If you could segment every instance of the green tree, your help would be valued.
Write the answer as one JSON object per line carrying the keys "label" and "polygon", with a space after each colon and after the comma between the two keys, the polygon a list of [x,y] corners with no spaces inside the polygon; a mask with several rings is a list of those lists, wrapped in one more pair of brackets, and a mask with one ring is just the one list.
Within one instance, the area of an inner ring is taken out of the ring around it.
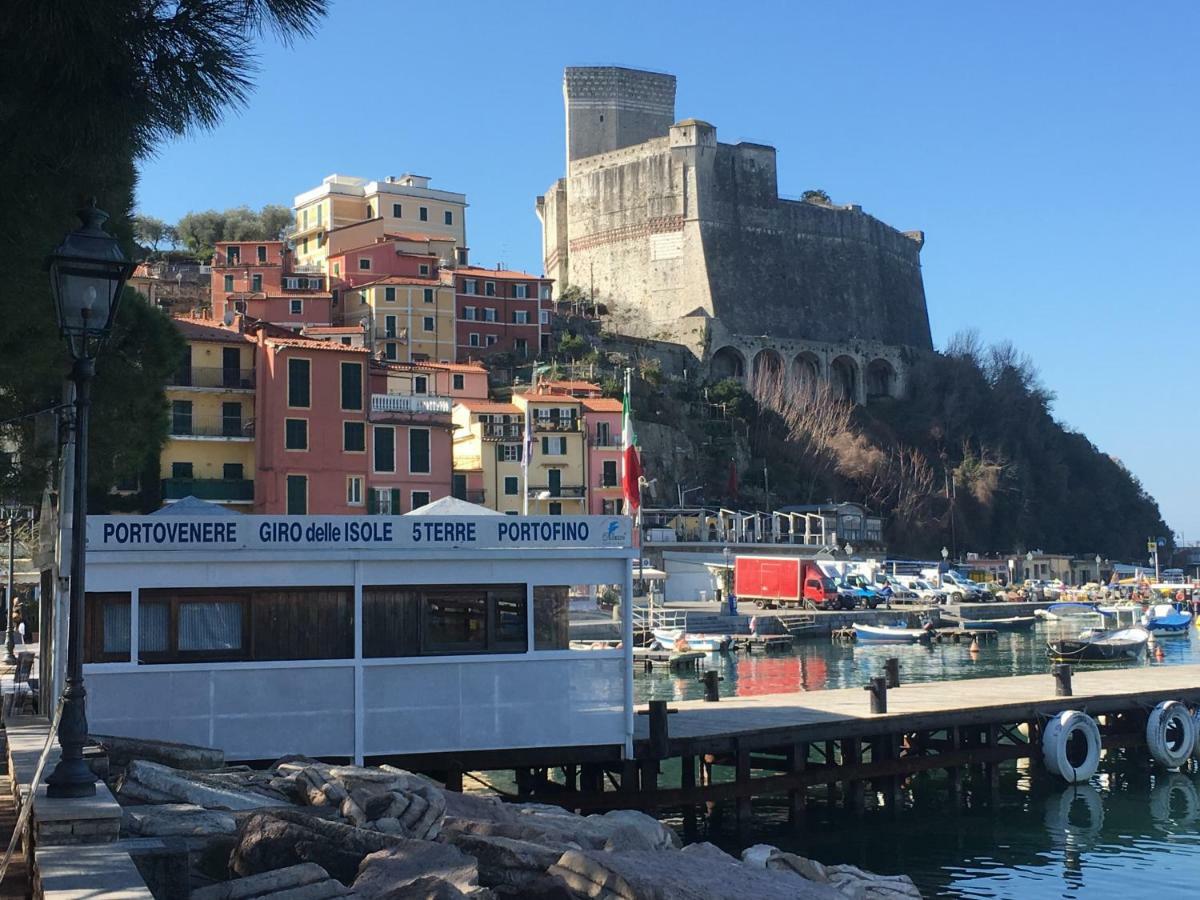
{"label": "green tree", "polygon": [[180,242],[193,254],[199,258],[206,258],[211,256],[218,241],[232,241],[279,240],[289,231],[294,218],[288,208],[276,205],[268,205],[256,212],[245,205],[221,211],[213,210],[190,212],[181,218],[176,227]]}
{"label": "green tree", "polygon": [[138,215],[133,217],[132,221],[134,236],[138,243],[144,248],[155,253],[159,248],[159,244],[165,240],[169,240],[174,228],[160,219],[152,216]]}
{"label": "green tree", "polygon": [[801,198],[803,201],[817,203],[831,206],[832,202],[830,196],[827,192],[822,189],[810,189],[803,192]]}
{"label": "green tree", "polygon": [[[135,255],[131,212],[137,163],[166,139],[218,123],[225,113],[242,105],[252,85],[256,44],[268,30],[285,40],[310,33],[325,12],[325,0],[107,0],[65,0],[49,3],[8,3],[0,21],[0,163],[5,189],[0,195],[0,251],[5,261],[5,284],[0,299],[0,422],[60,403],[62,380],[69,367],[57,329],[42,260],[78,222],[74,212],[92,198],[113,217],[109,224],[131,257]],[[161,406],[163,381],[155,381],[156,365],[134,372],[105,355],[97,367],[92,438],[98,448],[130,439],[126,411]],[[35,444],[36,428],[26,420],[2,434],[14,443],[17,453],[0,461],[0,485],[36,502],[47,455]],[[130,330],[123,352],[130,358],[159,352],[160,329],[144,323]],[[106,493],[111,474],[100,459],[92,471],[92,493]],[[136,300],[121,313],[122,327],[129,316],[139,319]]]}

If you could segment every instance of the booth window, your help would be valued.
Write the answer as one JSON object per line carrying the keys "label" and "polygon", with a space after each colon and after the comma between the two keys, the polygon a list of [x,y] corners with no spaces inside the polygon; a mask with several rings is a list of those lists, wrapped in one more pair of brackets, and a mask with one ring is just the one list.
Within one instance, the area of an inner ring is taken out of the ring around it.
{"label": "booth window", "polygon": [[569,649],[569,590],[568,586],[536,585],[533,589],[534,627],[534,650],[562,650]]}
{"label": "booth window", "polygon": [[363,588],[364,655],[369,658],[382,658],[425,655],[526,652],[527,646],[527,607],[524,585],[501,586],[373,587]]}

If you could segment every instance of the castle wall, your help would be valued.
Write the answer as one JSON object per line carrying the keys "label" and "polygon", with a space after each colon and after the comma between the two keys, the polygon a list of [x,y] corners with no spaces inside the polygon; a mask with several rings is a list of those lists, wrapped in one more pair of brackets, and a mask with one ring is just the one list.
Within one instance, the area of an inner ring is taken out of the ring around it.
{"label": "castle wall", "polygon": [[596,154],[637,144],[666,134],[674,119],[676,80],[674,76],[615,67],[568,67],[565,73],[563,90],[567,113],[567,162]]}

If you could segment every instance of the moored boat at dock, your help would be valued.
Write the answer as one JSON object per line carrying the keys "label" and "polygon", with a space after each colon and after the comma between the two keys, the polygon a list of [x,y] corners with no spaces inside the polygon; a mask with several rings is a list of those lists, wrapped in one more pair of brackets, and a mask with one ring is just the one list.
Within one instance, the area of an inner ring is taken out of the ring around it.
{"label": "moored boat at dock", "polygon": [[1104,632],[1084,632],[1077,637],[1052,640],[1047,643],[1047,654],[1052,660],[1066,662],[1126,662],[1140,659],[1145,653],[1150,634],[1145,628],[1136,627]]}
{"label": "moored boat at dock", "polygon": [[1186,611],[1180,611],[1170,604],[1157,604],[1144,613],[1141,620],[1143,625],[1147,630],[1156,634],[1188,634],[1190,626],[1193,620],[1193,613]]}
{"label": "moored boat at dock", "polygon": [[864,625],[854,622],[853,626],[856,641],[862,643],[914,643],[928,636],[926,629],[918,628],[879,626]]}
{"label": "moored boat at dock", "polygon": [[1024,631],[1032,628],[1039,619],[1035,616],[1016,616],[994,619],[960,620],[960,627],[965,630],[980,629],[988,629],[998,631]]}

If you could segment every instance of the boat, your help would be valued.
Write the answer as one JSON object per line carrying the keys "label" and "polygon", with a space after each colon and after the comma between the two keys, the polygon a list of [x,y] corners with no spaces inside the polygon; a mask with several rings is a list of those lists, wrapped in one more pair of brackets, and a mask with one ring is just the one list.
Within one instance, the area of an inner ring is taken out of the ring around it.
{"label": "boat", "polygon": [[960,627],[964,630],[990,630],[1007,632],[1028,630],[1034,626],[1039,619],[1035,616],[1027,616],[1009,617],[992,619],[970,620],[960,620]]}
{"label": "boat", "polygon": [[1187,634],[1193,619],[1192,612],[1180,611],[1170,604],[1157,604],[1149,609],[1142,617],[1142,625],[1148,630],[1156,634]]}
{"label": "boat", "polygon": [[1101,616],[1096,604],[1080,602],[1064,602],[1050,605],[1043,610],[1036,610],[1035,616],[1052,621],[1066,619],[1075,620],[1092,616]]}
{"label": "boat", "polygon": [[1087,631],[1074,638],[1065,638],[1047,642],[1047,654],[1052,660],[1066,662],[1125,662],[1139,659],[1145,653],[1150,634],[1146,629],[1137,626],[1130,628],[1108,631]]}
{"label": "boat", "polygon": [[[666,649],[677,649],[704,652],[728,652],[732,642],[732,636],[727,634],[713,634],[687,633],[680,629],[657,628],[652,630],[653,638]],[[679,646],[681,640],[687,644],[686,649]]]}
{"label": "boat", "polygon": [[862,643],[913,643],[927,636],[927,629],[919,628],[878,626],[865,625],[853,623],[856,641]]}

